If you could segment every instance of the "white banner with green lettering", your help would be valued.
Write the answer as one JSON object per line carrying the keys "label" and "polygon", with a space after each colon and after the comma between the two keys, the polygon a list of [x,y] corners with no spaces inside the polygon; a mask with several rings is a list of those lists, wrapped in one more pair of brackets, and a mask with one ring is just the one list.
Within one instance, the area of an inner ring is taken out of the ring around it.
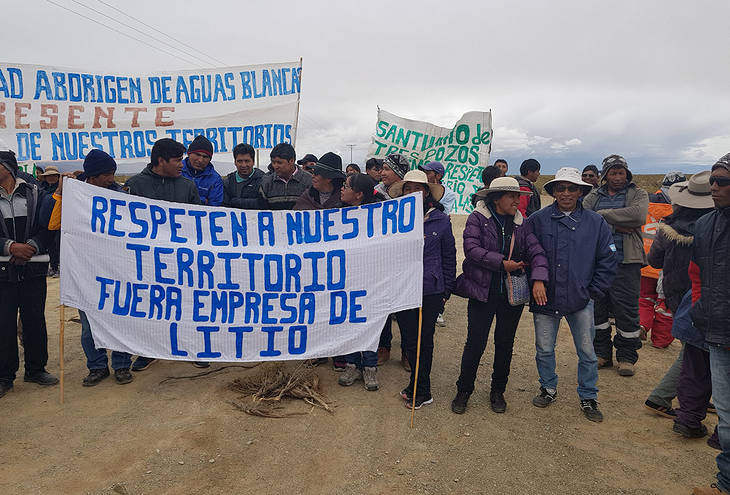
{"label": "white banner with green lettering", "polygon": [[492,138],[492,122],[491,113],[474,111],[465,113],[452,128],[441,127],[427,122],[408,119],[400,117],[378,108],[378,118],[368,157],[382,158],[393,153],[403,154],[411,160],[411,169],[435,160],[443,164],[446,172],[441,182],[457,194],[457,200],[451,213],[468,214],[473,209],[470,200],[472,194],[481,186],[481,172],[488,164]]}

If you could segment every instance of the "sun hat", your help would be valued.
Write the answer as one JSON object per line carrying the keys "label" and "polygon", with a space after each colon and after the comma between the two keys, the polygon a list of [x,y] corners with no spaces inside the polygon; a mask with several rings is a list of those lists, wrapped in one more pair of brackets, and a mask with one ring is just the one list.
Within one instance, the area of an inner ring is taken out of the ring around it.
{"label": "sun hat", "polygon": [[581,172],[577,168],[569,167],[563,167],[558,170],[554,179],[548,182],[544,185],[544,189],[548,194],[552,195],[554,186],[557,182],[568,182],[580,186],[583,190],[584,195],[589,193],[593,186],[583,181]]}
{"label": "sun hat", "polygon": [[346,176],[342,170],[342,160],[340,156],[332,152],[327,152],[316,162],[313,168],[313,173],[331,179],[345,179]]}
{"label": "sun hat", "polygon": [[487,195],[491,193],[498,192],[515,192],[521,195],[532,195],[532,192],[520,190],[520,187],[518,182],[515,178],[511,177],[498,177],[493,180],[488,188],[484,191]]}
{"label": "sun hat", "polygon": [[57,175],[61,175],[57,167],[53,166],[47,166],[44,172],[44,173],[38,175],[39,177],[44,176]]}
{"label": "sun hat", "polygon": [[433,184],[428,182],[427,174],[420,170],[412,170],[405,173],[402,181],[397,182],[390,186],[388,190],[389,195],[394,198],[402,196],[405,185],[407,182],[411,182],[425,184],[429,187],[431,195],[436,201],[440,201],[443,197],[445,190],[444,186],[440,184]]}
{"label": "sun hat", "polygon": [[705,171],[693,174],[688,181],[674,184],[670,188],[668,193],[673,205],[695,209],[705,209],[714,207],[709,180],[711,173],[710,171]]}

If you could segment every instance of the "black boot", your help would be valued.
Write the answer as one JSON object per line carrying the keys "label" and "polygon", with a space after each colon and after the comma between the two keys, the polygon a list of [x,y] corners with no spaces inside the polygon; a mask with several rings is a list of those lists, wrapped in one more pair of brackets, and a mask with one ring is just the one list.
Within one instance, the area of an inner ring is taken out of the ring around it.
{"label": "black boot", "polygon": [[451,404],[451,411],[457,414],[462,414],[465,412],[467,404],[470,394],[465,392],[457,392],[456,396],[453,400]]}
{"label": "black boot", "polygon": [[504,397],[503,392],[497,391],[492,390],[490,394],[490,405],[492,410],[496,413],[505,413],[507,405]]}
{"label": "black boot", "polygon": [[87,387],[95,386],[110,375],[108,368],[103,368],[101,369],[95,369],[89,370],[89,374],[84,378],[82,382],[82,386]]}

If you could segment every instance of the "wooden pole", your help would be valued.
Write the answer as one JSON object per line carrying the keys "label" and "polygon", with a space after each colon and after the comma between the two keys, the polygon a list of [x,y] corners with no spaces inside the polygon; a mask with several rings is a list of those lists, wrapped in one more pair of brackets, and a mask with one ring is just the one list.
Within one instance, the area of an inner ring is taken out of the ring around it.
{"label": "wooden pole", "polygon": [[417,349],[415,367],[414,385],[413,389],[412,408],[411,415],[410,428],[413,428],[414,421],[415,407],[416,395],[419,371],[420,356],[421,346],[422,324],[422,307],[419,307],[418,322]]}
{"label": "wooden pole", "polygon": [[64,405],[64,341],[65,319],[65,305],[62,304],[60,307],[60,317],[59,340],[59,353],[60,375],[60,403]]}

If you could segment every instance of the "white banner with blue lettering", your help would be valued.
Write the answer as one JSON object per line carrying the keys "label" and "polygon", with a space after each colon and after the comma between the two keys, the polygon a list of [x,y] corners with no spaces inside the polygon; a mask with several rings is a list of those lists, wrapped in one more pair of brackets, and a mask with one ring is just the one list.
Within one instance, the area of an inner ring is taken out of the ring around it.
{"label": "white banner with blue lettering", "polygon": [[200,133],[212,142],[215,153],[223,153],[227,162],[234,145],[245,142],[257,149],[269,149],[281,142],[294,143],[301,75],[301,62],[293,62],[181,71],[163,71],[147,74],[126,73],[122,74],[0,62],[0,138],[15,151],[19,161],[56,162],[61,165],[83,159],[90,150],[96,148],[107,152],[119,163],[145,162],[155,141],[161,138],[172,138],[187,146]]}
{"label": "white banner with blue lettering", "polygon": [[127,195],[68,179],[63,190],[61,257],[61,303],[86,311],[96,346],[156,358],[201,361],[257,361],[299,359],[333,356],[377,348],[380,334],[389,313],[420,306],[422,297],[423,251],[423,209],[418,194],[357,207],[310,211],[253,211],[171,203]]}

